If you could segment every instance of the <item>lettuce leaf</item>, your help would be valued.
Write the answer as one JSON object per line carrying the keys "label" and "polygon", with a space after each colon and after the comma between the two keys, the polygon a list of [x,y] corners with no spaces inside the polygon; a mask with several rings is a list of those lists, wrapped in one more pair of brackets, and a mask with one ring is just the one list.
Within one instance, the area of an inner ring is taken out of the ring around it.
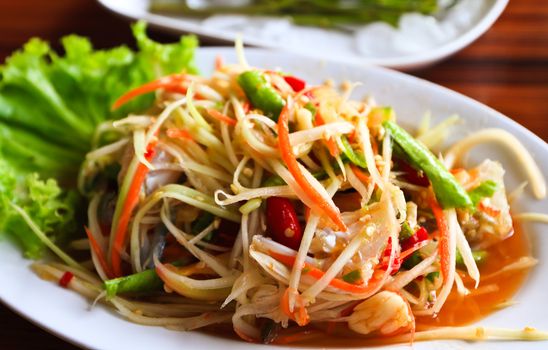
{"label": "lettuce leaf", "polygon": [[53,240],[61,243],[66,239],[68,234],[76,231],[75,212],[79,206],[78,202],[80,198],[76,192],[68,190],[62,190],[54,179],[40,180],[37,173],[33,173],[22,176],[15,173],[4,160],[0,160],[0,231],[11,236],[21,245],[26,256],[32,258],[39,258],[42,254],[44,247],[43,243],[34,235],[20,215],[11,207],[10,203],[20,206],[46,234]]}
{"label": "lettuce leaf", "polygon": [[67,36],[61,40],[64,54],[55,53],[47,43],[37,38],[31,39],[22,49],[12,54],[0,68],[0,232],[17,236],[28,256],[35,258],[39,256],[43,247],[10,207],[10,202],[20,205],[50,238],[55,239],[81,230],[76,223],[74,206],[83,200],[72,190],[81,163],[90,147],[92,136],[98,124],[147,109],[153,101],[153,94],[139,97],[118,110],[111,111],[111,104],[128,90],[164,75],[179,72],[197,73],[193,57],[198,40],[192,36],[182,37],[177,43],[161,44],[147,38],[145,22],[137,22],[132,27],[138,50],[133,50],[126,46],[103,50],[95,50],[88,39],[74,35]]}

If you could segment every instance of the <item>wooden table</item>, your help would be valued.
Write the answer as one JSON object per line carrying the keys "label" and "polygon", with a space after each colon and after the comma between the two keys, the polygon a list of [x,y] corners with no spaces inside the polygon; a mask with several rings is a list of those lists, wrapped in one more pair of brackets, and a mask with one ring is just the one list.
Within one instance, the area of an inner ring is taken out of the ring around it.
{"label": "wooden table", "polygon": [[[531,130],[543,139],[548,141],[548,2],[544,0],[512,0],[505,12],[495,25],[482,37],[469,47],[450,59],[435,66],[412,73],[418,76],[455,90],[482,102],[507,115]],[[0,0],[0,62],[32,36],[39,36],[50,41],[57,48],[60,36],[73,33],[90,37],[95,46],[100,48],[133,42],[126,21],[107,12],[92,0],[59,0],[51,1],[29,0]],[[0,349],[73,349],[74,347],[58,339],[19,317],[5,307],[0,305]],[[173,37],[153,31],[153,38],[162,41],[171,41]]]}

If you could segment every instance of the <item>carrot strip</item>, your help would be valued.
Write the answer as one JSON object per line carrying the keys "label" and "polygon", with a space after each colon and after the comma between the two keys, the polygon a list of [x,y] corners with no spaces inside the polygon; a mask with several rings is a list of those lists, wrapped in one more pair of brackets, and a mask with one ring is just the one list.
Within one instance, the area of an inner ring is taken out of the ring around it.
{"label": "carrot strip", "polygon": [[335,224],[340,231],[346,231],[347,228],[342,219],[339,210],[335,205],[332,200],[328,201],[310,184],[303,174],[295,157],[292,150],[289,138],[289,128],[288,124],[289,114],[289,110],[286,103],[280,114],[278,122],[278,129],[279,147],[283,161],[287,164],[288,169],[304,192],[306,193]]}
{"label": "carrot strip", "polygon": [[351,133],[347,134],[348,141],[351,143],[354,143],[356,139],[356,130],[353,130]]}
{"label": "carrot strip", "polygon": [[455,175],[463,171],[467,171],[463,168],[454,168],[449,170],[451,174]]}
{"label": "carrot strip", "polygon": [[[334,158],[338,156],[340,152],[338,148],[336,140],[332,137],[328,137],[324,141],[329,151],[330,155]],[[316,113],[315,120],[315,124],[316,126],[320,126],[325,124],[325,122],[318,109]]]}
{"label": "carrot strip", "polygon": [[[362,286],[349,283],[337,278],[335,278],[330,281],[329,285],[335,288],[348,292],[360,294],[367,293],[376,288],[378,283],[371,283],[366,286]],[[296,258],[293,256],[289,256],[275,252],[270,249],[269,255],[275,259],[288,266],[293,266]],[[316,279],[322,278],[326,273],[312,265],[305,262],[303,268],[306,268],[307,270],[306,274]]]}
{"label": "carrot strip", "polygon": [[280,308],[283,313],[287,316],[291,318],[293,318],[293,314],[290,309],[289,304],[289,288],[287,288],[284,293],[281,300],[280,301]]}
{"label": "carrot strip", "polygon": [[88,227],[84,226],[85,231],[90,243],[90,245],[96,256],[100,264],[108,278],[113,278],[113,274],[106,260],[106,256],[104,252],[96,240],[94,236],[91,232]]}
{"label": "carrot strip", "polygon": [[207,111],[209,115],[216,119],[229,125],[236,125],[237,121],[234,119],[214,109],[208,109]]}
{"label": "carrot strip", "polygon": [[350,165],[352,171],[357,178],[361,181],[365,183],[369,183],[371,180],[369,176],[359,168],[353,164]]}
{"label": "carrot strip", "polygon": [[404,259],[415,252],[416,251],[420,249],[429,243],[430,243],[430,240],[425,240],[415,244],[415,245],[408,249],[404,251],[400,254],[399,258],[403,260]]}
{"label": "carrot strip", "polygon": [[340,153],[335,140],[332,137],[326,140],[326,145],[328,149],[331,156],[335,158],[340,154],[338,153]]}
{"label": "carrot strip", "polygon": [[289,294],[292,290],[296,293],[298,292],[293,289],[287,288],[284,293],[280,302],[280,307],[283,313],[296,322],[300,326],[305,326],[310,322],[310,318],[302,300],[298,294],[296,300],[297,301],[296,310],[291,311],[289,305]]}
{"label": "carrot strip", "polygon": [[166,130],[166,135],[170,138],[182,138],[186,139],[191,140],[193,139],[191,135],[187,130],[175,128],[170,128]]}
{"label": "carrot strip", "polygon": [[499,216],[501,212],[500,210],[488,205],[485,205],[484,203],[480,201],[478,205],[478,209],[483,212],[490,216],[495,217]]}
{"label": "carrot strip", "polygon": [[450,254],[449,247],[449,233],[448,224],[442,209],[437,201],[433,195],[429,199],[429,203],[433,213],[435,217],[438,228],[438,251],[440,256],[441,272],[444,279],[448,276],[450,270],[449,261]]}
{"label": "carrot strip", "polygon": [[131,100],[141,95],[155,91],[159,89],[164,89],[173,92],[178,92],[183,94],[187,92],[187,88],[181,84],[189,77],[183,74],[173,74],[144,84],[127,92],[115,101],[111,108],[113,110],[117,109]]}
{"label": "carrot strip", "polygon": [[[133,210],[139,202],[139,195],[143,183],[150,169],[144,163],[139,163],[136,170],[131,184],[129,188],[124,202],[122,207],[122,211],[117,224],[114,235],[113,248],[111,252],[111,260],[112,270],[115,277],[122,277],[121,255],[127,234],[127,229]],[[153,157],[154,153],[149,144],[149,149],[145,155],[145,157],[149,162]]]}
{"label": "carrot strip", "polygon": [[378,149],[378,144],[374,138],[372,138],[371,141],[372,150],[374,154],[374,155],[378,155],[379,154]]}

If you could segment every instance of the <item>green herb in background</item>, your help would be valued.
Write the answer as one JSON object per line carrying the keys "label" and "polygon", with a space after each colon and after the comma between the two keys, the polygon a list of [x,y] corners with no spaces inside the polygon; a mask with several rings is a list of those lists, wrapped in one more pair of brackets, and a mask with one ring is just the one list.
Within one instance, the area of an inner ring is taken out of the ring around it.
{"label": "green herb in background", "polygon": [[290,17],[294,23],[303,25],[327,27],[333,27],[351,24],[361,24],[376,21],[383,21],[396,26],[402,14],[409,12],[418,12],[424,14],[434,14],[438,9],[437,0],[356,0],[352,1],[338,0],[251,0],[241,6],[214,6],[196,7],[186,0],[152,0],[150,7],[150,11],[196,17],[205,17],[217,14],[236,14],[262,16],[273,16]]}

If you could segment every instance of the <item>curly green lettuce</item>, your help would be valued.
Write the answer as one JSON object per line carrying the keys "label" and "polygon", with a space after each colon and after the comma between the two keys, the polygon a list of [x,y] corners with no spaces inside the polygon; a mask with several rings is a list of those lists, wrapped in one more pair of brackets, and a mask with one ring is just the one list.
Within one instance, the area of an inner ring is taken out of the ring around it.
{"label": "curly green lettuce", "polygon": [[21,246],[27,257],[35,259],[42,255],[44,248],[43,242],[29,229],[28,225],[21,216],[10,204],[12,203],[22,208],[51,240],[62,244],[69,234],[76,231],[75,210],[78,206],[79,197],[75,191],[62,190],[54,179],[41,180],[37,173],[23,175],[15,173],[4,160],[0,160],[0,231],[10,236]]}
{"label": "curly green lettuce", "polygon": [[10,202],[19,205],[41,229],[49,235],[54,241],[81,231],[81,225],[77,225],[74,210],[75,204],[84,200],[72,191],[79,167],[91,145],[92,136],[98,124],[146,109],[153,103],[153,95],[147,95],[136,98],[119,110],[111,111],[111,104],[126,91],[163,75],[180,72],[197,73],[193,57],[198,40],[192,36],[182,37],[177,43],[161,44],[147,38],[145,22],[138,22],[131,27],[137,44],[137,51],[124,46],[103,50],[94,50],[89,39],[73,35],[61,39],[64,54],[55,53],[47,42],[33,38],[20,50],[12,54],[0,68],[0,232],[15,236],[23,247],[26,255],[33,258],[40,257],[43,246],[10,206]]}

